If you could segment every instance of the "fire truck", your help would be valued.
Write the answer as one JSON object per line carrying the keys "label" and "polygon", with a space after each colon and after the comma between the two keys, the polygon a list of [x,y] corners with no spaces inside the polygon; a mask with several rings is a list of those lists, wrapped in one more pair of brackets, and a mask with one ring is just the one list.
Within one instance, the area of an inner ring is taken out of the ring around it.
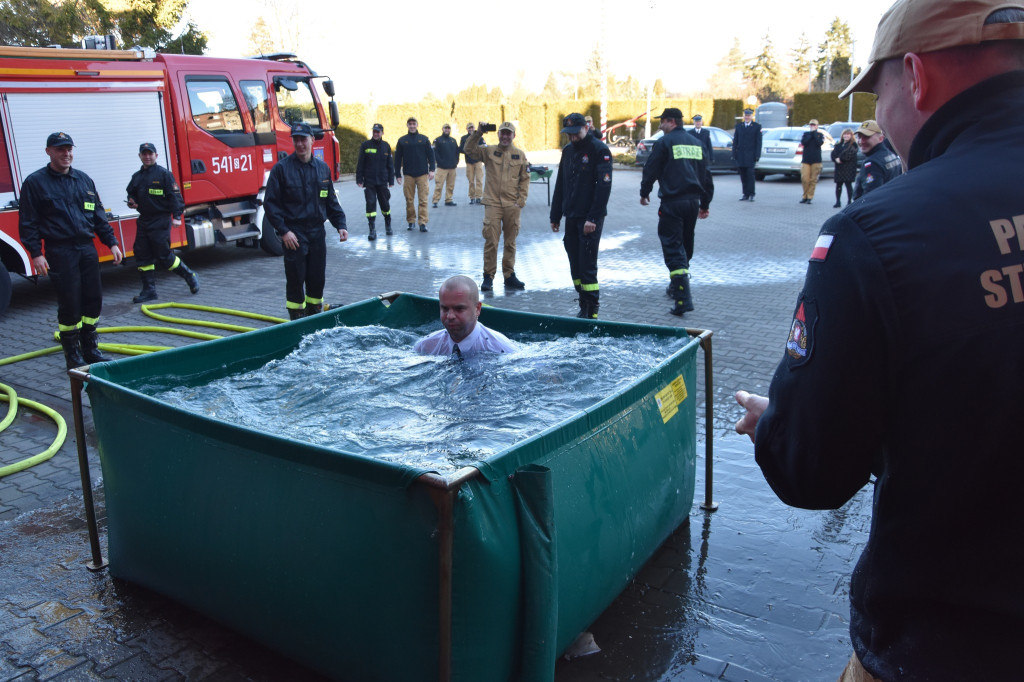
{"label": "fire truck", "polygon": [[[75,142],[73,166],[87,173],[94,181],[124,254],[131,255],[138,213],[127,206],[125,188],[140,164],[138,153],[140,143],[152,142],[159,152],[158,162],[172,171],[180,184],[186,207],[182,225],[171,227],[172,248],[197,249],[232,242],[240,246],[260,247],[270,255],[282,255],[281,240],[263,217],[262,200],[269,171],[276,162],[291,153],[290,125],[302,121],[314,128],[314,156],[328,164],[336,181],[340,171],[340,146],[333,132],[339,121],[333,81],[318,75],[291,53],[241,59],[151,53],[147,51],[0,47],[0,298],[10,290],[9,272],[34,278],[33,264],[18,236],[18,204],[23,178],[50,162],[44,151],[46,136],[55,131],[67,132]],[[111,260],[108,250],[96,241],[101,260]]]}

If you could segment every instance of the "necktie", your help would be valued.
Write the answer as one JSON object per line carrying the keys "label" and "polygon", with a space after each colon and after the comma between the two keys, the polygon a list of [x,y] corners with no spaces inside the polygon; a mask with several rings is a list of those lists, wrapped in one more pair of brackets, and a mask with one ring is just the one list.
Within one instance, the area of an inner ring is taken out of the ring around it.
{"label": "necktie", "polygon": [[460,349],[457,343],[453,345],[453,355],[454,355],[461,359],[462,358],[462,354]]}

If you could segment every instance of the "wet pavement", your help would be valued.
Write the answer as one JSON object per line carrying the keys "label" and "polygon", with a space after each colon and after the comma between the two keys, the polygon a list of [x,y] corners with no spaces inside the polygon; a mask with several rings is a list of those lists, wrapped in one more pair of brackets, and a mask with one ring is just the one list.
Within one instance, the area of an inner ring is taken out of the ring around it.
{"label": "wet pavement", "polygon": [[[788,509],[776,500],[754,464],[750,442],[731,433],[740,412],[731,396],[738,387],[764,393],[781,353],[808,256],[821,222],[831,215],[831,181],[822,182],[816,204],[800,206],[800,183],[772,179],[759,184],[756,203],[739,202],[738,177],[719,174],[710,219],[699,223],[692,270],[696,310],[681,320],[668,314],[667,277],[656,233],[656,206],[639,206],[639,171],[617,169],[599,263],[601,319],[713,329],[714,417],[709,421],[703,410],[703,377],[700,371],[698,439],[715,436],[715,499],[722,507],[711,515],[700,510],[703,461],[698,462],[697,500],[689,521],[675,532],[622,594],[590,628],[602,652],[557,665],[556,680],[813,680],[837,678],[849,655],[847,590],[849,573],[867,535],[871,498],[865,490],[840,511],[812,512]],[[0,380],[25,397],[53,407],[68,421],[68,440],[51,460],[0,479],[0,679],[243,680],[317,679],[314,673],[156,594],[83,567],[89,557],[67,377],[59,354],[0,366]],[[480,279],[482,207],[466,204],[464,175],[460,169],[454,207],[432,208],[428,234],[405,230],[403,201],[396,191],[395,236],[367,242],[361,192],[349,177],[337,187],[351,227],[349,243],[329,242],[326,301],[342,305],[394,290],[433,295],[446,277],[464,273]],[[228,246],[182,256],[200,274],[202,290],[193,297],[179,278],[165,273],[157,279],[161,302],[178,301],[284,317],[282,263],[255,250]],[[528,290],[505,292],[499,277],[485,304],[545,314],[572,315],[577,311],[560,238],[550,232],[544,185],[534,184],[524,213],[515,271]],[[49,280],[15,282],[11,307],[0,323],[0,359],[54,345],[55,299]],[[150,325],[189,327],[146,318],[130,300],[140,287],[133,267],[106,267],[103,327]],[[54,437],[49,419],[23,409],[0,438],[0,467],[43,451]],[[101,335],[101,341],[178,346],[194,341],[182,336],[125,331]],[[103,500],[100,470],[87,411],[86,436],[102,529]],[[164,310],[175,317],[224,320],[224,316],[189,310]],[[531,153],[531,161],[555,165],[557,156]],[[230,319],[232,323],[261,328],[270,322]]]}

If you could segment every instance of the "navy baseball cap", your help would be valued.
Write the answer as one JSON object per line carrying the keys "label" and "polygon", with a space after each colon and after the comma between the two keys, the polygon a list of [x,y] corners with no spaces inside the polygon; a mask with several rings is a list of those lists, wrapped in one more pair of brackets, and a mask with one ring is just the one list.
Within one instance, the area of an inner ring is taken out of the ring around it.
{"label": "navy baseball cap", "polygon": [[305,123],[301,122],[293,125],[291,129],[291,137],[297,137],[302,136],[309,137],[313,137],[313,133],[311,127]]}
{"label": "navy baseball cap", "polygon": [[142,143],[139,148],[139,153],[146,152],[151,152],[156,153],[157,149],[153,143],[147,143]]}
{"label": "navy baseball cap", "polygon": [[681,110],[677,108],[665,108],[661,114],[655,118],[663,119],[665,118],[681,120],[683,117]]}
{"label": "navy baseball cap", "polygon": [[560,132],[567,134],[578,134],[582,128],[586,127],[587,123],[584,116],[579,113],[573,113],[563,118],[563,127]]}
{"label": "navy baseball cap", "polygon": [[372,127],[372,131],[381,132],[385,131],[384,130],[383,125],[378,123],[374,123]]}
{"label": "navy baseball cap", "polygon": [[49,147],[74,146],[72,138],[67,134],[63,132],[56,132],[50,134],[47,138],[46,146]]}

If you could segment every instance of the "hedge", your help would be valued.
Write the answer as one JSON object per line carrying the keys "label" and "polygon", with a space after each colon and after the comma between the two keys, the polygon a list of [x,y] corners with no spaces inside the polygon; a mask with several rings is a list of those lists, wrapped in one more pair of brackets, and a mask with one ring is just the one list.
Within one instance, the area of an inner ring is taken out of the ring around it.
{"label": "hedge", "polygon": [[[838,92],[816,92],[795,94],[791,118],[795,125],[802,125],[812,118],[817,119],[824,125],[836,121],[849,121],[849,101],[838,99]],[[861,121],[875,118],[876,96],[868,94],[855,94],[853,98],[853,121]]]}

